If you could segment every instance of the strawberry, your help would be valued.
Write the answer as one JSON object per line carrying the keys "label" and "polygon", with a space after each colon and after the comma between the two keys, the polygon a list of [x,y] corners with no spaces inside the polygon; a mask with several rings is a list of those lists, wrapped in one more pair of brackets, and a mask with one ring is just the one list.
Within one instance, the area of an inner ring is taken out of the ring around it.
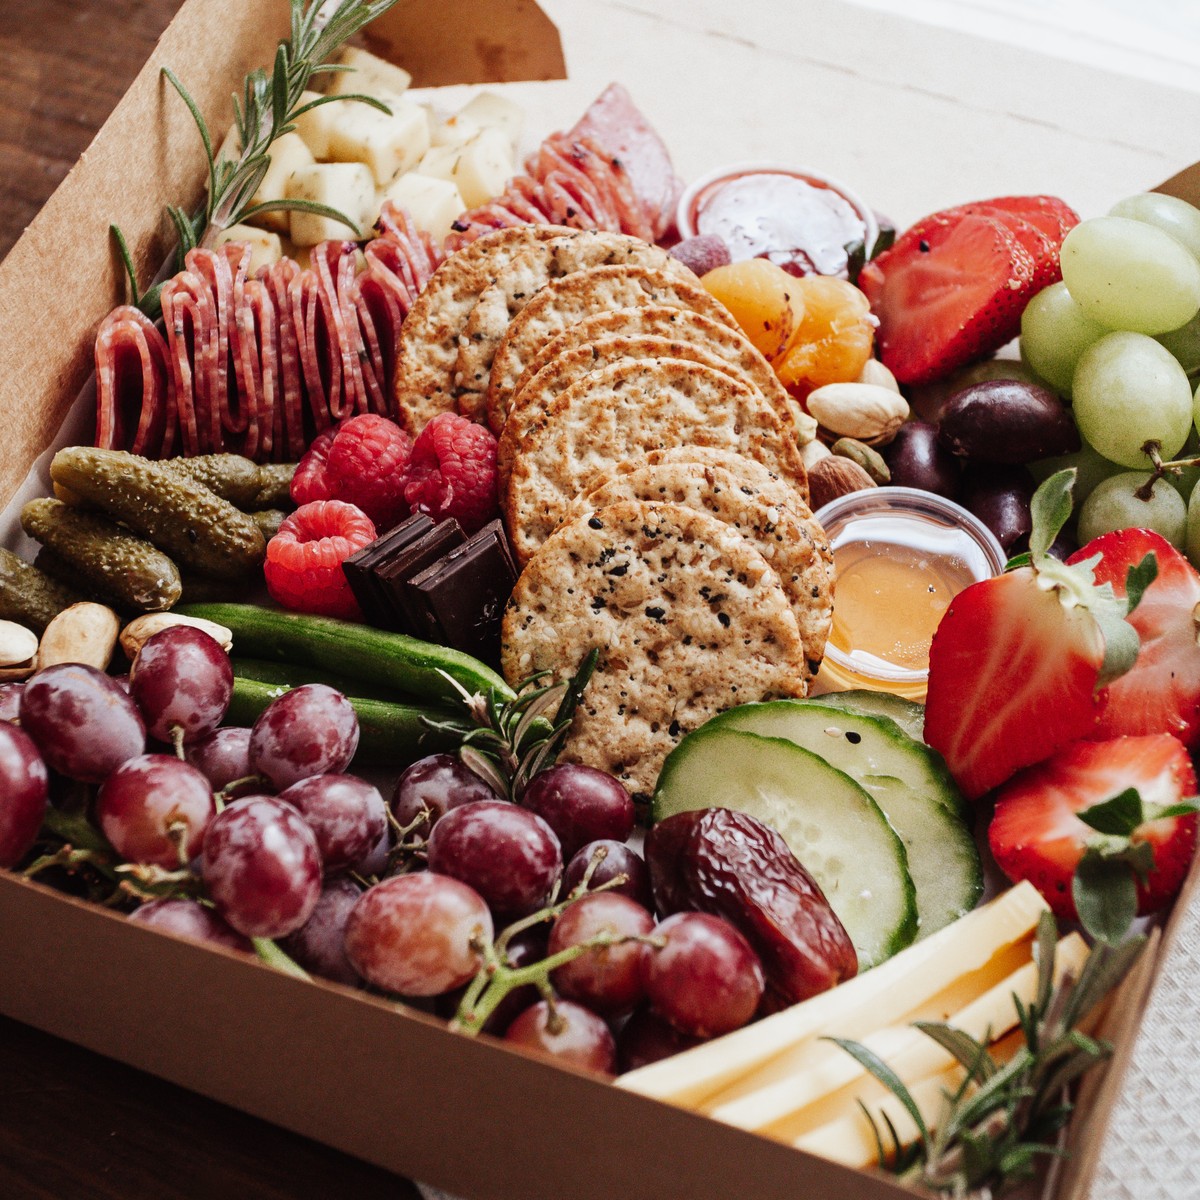
{"label": "strawberry", "polygon": [[1096,584],[1088,563],[1068,567],[1047,553],[1070,513],[1074,471],[1061,471],[1046,481],[1033,496],[1029,564],[969,587],[952,600],[934,635],[930,651],[924,733],[927,743],[942,754],[954,779],[968,796],[976,799],[1023,768],[1039,762],[1070,742],[1093,735],[1105,709],[1108,684],[1133,666],[1138,650],[1137,635],[1124,618],[1137,595],[1118,601],[1111,587]]}
{"label": "strawberry", "polygon": [[1016,776],[999,791],[988,836],[993,855],[1006,876],[1013,881],[1030,880],[1058,916],[1070,919],[1080,916],[1090,928],[1101,919],[1115,892],[1126,891],[1124,919],[1160,910],[1176,895],[1187,873],[1196,842],[1195,777],[1187,751],[1174,737],[1162,734],[1075,743]]}
{"label": "strawberry", "polygon": [[1178,550],[1156,533],[1142,529],[1126,529],[1099,536],[1067,560],[1073,564],[1101,556],[1093,571],[1098,583],[1110,582],[1116,595],[1124,597],[1127,571],[1151,552],[1157,559],[1157,576],[1127,619],[1139,635],[1140,651],[1132,669],[1109,686],[1109,701],[1093,735],[1101,738],[1169,732],[1194,750],[1200,742],[1200,645],[1197,641],[1200,576]]}
{"label": "strawberry", "polygon": [[986,356],[1016,336],[1024,306],[1033,293],[1037,276],[1036,260],[1005,223],[990,215],[949,212],[929,218],[904,234],[895,245],[864,266],[857,280],[881,323],[878,333],[879,356],[902,384],[920,384],[939,379],[972,360]]}
{"label": "strawberry", "polygon": [[990,207],[1012,212],[1036,226],[1059,247],[1068,232],[1081,222],[1079,215],[1059,198],[1047,195],[1033,195],[996,198],[986,202]]}

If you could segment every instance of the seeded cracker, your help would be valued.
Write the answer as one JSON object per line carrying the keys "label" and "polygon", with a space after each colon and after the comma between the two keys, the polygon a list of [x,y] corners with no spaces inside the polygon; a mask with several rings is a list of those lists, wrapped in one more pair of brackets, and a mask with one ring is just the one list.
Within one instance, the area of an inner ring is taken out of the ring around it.
{"label": "seeded cracker", "polygon": [[649,336],[629,337],[611,336],[569,351],[551,360],[514,395],[498,445],[498,468],[501,480],[507,479],[515,455],[526,430],[546,413],[560,394],[583,376],[619,362],[640,359],[667,358],[693,361],[717,371],[753,388],[755,384],[736,368],[701,346],[689,342]]}
{"label": "seeded cracker", "polygon": [[601,310],[654,305],[693,309],[737,330],[736,322],[726,309],[697,282],[689,282],[655,268],[636,266],[603,266],[574,272],[545,286],[509,324],[492,366],[487,399],[488,418],[494,433],[502,428],[516,384],[543,344],[577,322]]}
{"label": "seeded cracker", "polygon": [[525,225],[502,229],[483,236],[445,260],[434,273],[406,316],[400,335],[393,385],[398,420],[413,437],[438,413],[455,410],[454,375],[459,348],[459,338],[478,296],[491,282],[498,270],[530,245],[549,240],[570,232],[565,226]]}
{"label": "seeded cracker", "polygon": [[625,501],[581,517],[561,527],[525,568],[506,610],[502,635],[502,667],[510,682],[542,669],[568,677],[592,648],[600,648],[600,658],[565,743],[562,760],[582,762],[612,773],[637,795],[651,794],[664,758],[681,738],[719,712],[743,702],[806,694],[804,653],[793,613],[773,570],[748,541],[711,515],[676,505]]}
{"label": "seeded cracker", "polygon": [[528,247],[498,270],[493,281],[482,291],[465,324],[455,369],[456,395],[459,412],[473,420],[482,421],[487,417],[487,392],[493,360],[512,318],[548,283],[577,271],[605,265],[646,265],[698,286],[698,279],[681,261],[671,258],[665,250],[634,237],[606,231],[577,231]]}
{"label": "seeded cracker", "polygon": [[816,524],[807,506],[794,490],[779,481],[761,491],[723,466],[686,461],[637,464],[605,479],[573,503],[567,520],[625,500],[676,504],[708,513],[733,528],[756,548],[776,573],[794,612],[811,674],[820,666],[832,622],[833,594],[830,551],[823,535],[816,541],[810,529]]}
{"label": "seeded cracker", "polygon": [[675,359],[655,359],[619,363],[580,378],[557,398],[544,418],[532,425],[523,440],[501,497],[501,508],[518,563],[524,563],[559,524],[575,496],[620,464],[665,447],[692,445],[719,447],[756,459],[806,493],[806,473],[793,437],[759,392],[701,364]]}

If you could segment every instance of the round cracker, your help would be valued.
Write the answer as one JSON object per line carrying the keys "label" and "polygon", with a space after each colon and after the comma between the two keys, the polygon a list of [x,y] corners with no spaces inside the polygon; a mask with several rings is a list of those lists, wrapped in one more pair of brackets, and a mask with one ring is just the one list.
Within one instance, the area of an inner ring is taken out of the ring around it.
{"label": "round cracker", "polygon": [[571,504],[566,521],[625,500],[676,504],[706,512],[738,530],[763,556],[776,573],[796,618],[810,675],[819,669],[832,623],[833,590],[827,541],[815,542],[809,528],[791,506],[799,504],[811,519],[811,513],[792,489],[778,480],[762,491],[724,466],[680,460],[638,464],[601,480]]}
{"label": "round cracker", "polygon": [[465,323],[455,368],[456,399],[460,414],[481,422],[486,419],[488,385],[494,358],[512,318],[546,285],[573,272],[603,265],[646,265],[698,285],[697,277],[680,261],[671,257],[666,250],[626,234],[591,230],[567,232],[558,237],[525,248],[497,271],[494,280],[481,292]]}
{"label": "round cracker", "polygon": [[488,389],[487,406],[489,424],[497,435],[502,428],[516,383],[543,344],[575,323],[600,310],[651,305],[687,308],[703,313],[735,330],[737,326],[731,314],[703,287],[654,268],[630,265],[597,267],[573,272],[541,289],[509,325],[493,362]]}
{"label": "round cracker", "polygon": [[569,351],[551,360],[514,395],[498,445],[498,470],[502,485],[507,478],[524,433],[550,407],[558,395],[584,375],[625,359],[671,358],[696,362],[728,375],[753,388],[753,383],[734,366],[696,343],[651,336],[629,337],[611,336]]}
{"label": "round cracker", "polygon": [[779,582],[763,556],[744,538],[708,513],[676,505],[625,501],[581,517],[556,531],[522,573],[503,618],[501,659],[505,676],[514,682],[542,669],[562,679],[573,673],[590,650],[598,648],[601,654],[568,733],[560,760],[582,762],[614,774],[639,798],[651,795],[664,759],[683,736],[726,708],[746,702],[806,694],[804,654],[794,616]]}
{"label": "round cracker", "polygon": [[800,488],[806,487],[805,471],[796,444],[762,394],[720,372],[693,362],[670,359],[624,361],[584,376],[561,394],[543,418],[531,425],[516,456],[502,496],[502,508],[517,561],[524,564],[562,520],[573,498],[617,465],[663,447],[689,444],[721,447],[753,457]]}
{"label": "round cracker", "polygon": [[543,225],[519,225],[483,235],[441,263],[409,311],[401,328],[393,378],[393,396],[397,419],[411,436],[415,436],[435,414],[456,409],[454,394],[454,374],[459,348],[459,339],[471,311],[481,292],[490,284],[498,269],[531,245],[570,233],[566,227]]}

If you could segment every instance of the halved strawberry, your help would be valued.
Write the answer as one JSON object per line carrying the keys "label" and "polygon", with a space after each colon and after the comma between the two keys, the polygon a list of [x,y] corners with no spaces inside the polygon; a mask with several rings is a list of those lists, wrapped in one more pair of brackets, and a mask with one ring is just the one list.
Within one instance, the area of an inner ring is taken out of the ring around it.
{"label": "halved strawberry", "polygon": [[1041,229],[1056,245],[1060,246],[1067,233],[1081,222],[1079,215],[1060,198],[1048,195],[996,197],[986,202],[991,207],[1011,211]]}
{"label": "halved strawberry", "polygon": [[1200,577],[1183,555],[1158,534],[1144,529],[1127,529],[1099,536],[1067,560],[1072,565],[1102,555],[1094,570],[1097,583],[1111,583],[1116,595],[1124,598],[1127,572],[1151,552],[1156,556],[1158,574],[1127,619],[1139,635],[1140,649],[1133,668],[1110,685],[1108,704],[1093,735],[1101,738],[1166,732],[1173,734],[1193,749],[1200,741]]}
{"label": "halved strawberry", "polygon": [[979,214],[938,214],[902,236],[893,247],[862,267],[858,282],[880,321],[877,341],[880,357],[902,384],[920,384],[941,378],[960,366],[993,352],[1017,335],[1024,305],[1032,294],[1037,270],[1034,258],[1002,220]]}
{"label": "halved strawberry", "polygon": [[968,587],[954,599],[941,620],[931,645],[924,731],[925,741],[945,757],[949,770],[966,795],[975,799],[1012,776],[1019,769],[1042,760],[1066,743],[1088,736],[1095,728],[1105,707],[1106,693],[1098,684],[1105,655],[1105,642],[1095,618],[1082,605],[1062,603],[1055,589],[1041,587],[1033,567],[1024,567]]}
{"label": "halved strawberry", "polygon": [[[1030,880],[1060,917],[1072,919],[1078,915],[1073,882],[1082,862],[1086,880],[1097,865],[1099,882],[1108,887],[1130,882],[1129,866],[1144,877],[1136,880],[1136,907],[1141,915],[1160,910],[1176,894],[1185,877],[1196,845],[1196,815],[1157,816],[1195,795],[1196,780],[1188,754],[1175,737],[1161,734],[1102,741],[1081,741],[1065,747],[1048,760],[1021,773],[1000,790],[988,835],[993,855],[1006,876],[1013,881]],[[1105,863],[1116,869],[1109,876]]]}

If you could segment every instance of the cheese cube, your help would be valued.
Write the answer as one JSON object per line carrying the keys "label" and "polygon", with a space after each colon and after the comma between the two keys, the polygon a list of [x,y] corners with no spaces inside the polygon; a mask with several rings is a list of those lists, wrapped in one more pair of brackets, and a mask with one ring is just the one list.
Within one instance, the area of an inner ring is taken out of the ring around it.
{"label": "cheese cube", "polygon": [[293,211],[289,214],[291,239],[299,245],[314,245],[325,240],[353,238],[365,235],[377,213],[374,181],[368,168],[358,163],[323,163],[301,168],[294,172],[288,185],[288,198],[310,200],[338,209],[358,224],[359,230],[353,230],[332,218],[301,211]]}
{"label": "cheese cube", "polygon": [[329,158],[342,162],[360,162],[369,167],[378,185],[385,186],[394,178],[416,164],[429,148],[429,126],[425,111],[416,103],[394,96],[379,97],[392,109],[390,116],[358,101],[341,101],[326,106],[330,114]]}
{"label": "cheese cube", "polygon": [[[331,115],[337,108],[337,104],[325,104],[300,115],[295,121],[297,135],[306,143],[314,159],[319,160],[328,160],[330,156],[329,145],[332,122]],[[321,98],[320,93],[313,91],[304,91],[301,97],[302,104],[307,104]]]}
{"label": "cheese cube", "polygon": [[[217,238],[217,247],[230,243],[248,243],[251,247],[251,256],[247,274],[253,275],[260,267],[273,265],[283,257],[283,248],[279,234],[245,224],[236,224],[222,231]],[[286,219],[289,214],[285,212],[276,215],[281,215]]]}
{"label": "cheese cube", "polygon": [[467,207],[474,208],[501,194],[505,185],[515,172],[510,144],[505,134],[497,128],[486,128],[460,149],[453,173],[453,179]]}
{"label": "cheese cube", "polygon": [[469,120],[482,127],[498,129],[506,136],[514,154],[517,150],[524,124],[524,111],[517,103],[495,93],[481,92],[459,111],[458,116]]}
{"label": "cheese cube", "polygon": [[411,75],[405,70],[386,60],[359,48],[347,47],[338,58],[339,63],[352,67],[353,71],[340,71],[328,76],[330,83],[326,91],[330,94],[364,94],[384,99],[402,94],[411,85]]}
{"label": "cheese cube", "polygon": [[390,200],[408,211],[419,228],[440,240],[449,234],[452,222],[465,210],[463,199],[453,182],[414,172],[401,176],[388,186],[383,195],[385,200]]}
{"label": "cheese cube", "polygon": [[454,173],[461,155],[457,146],[436,146],[431,147],[416,165],[411,169],[416,173],[434,178],[454,182]]}
{"label": "cheese cube", "polygon": [[[314,159],[307,145],[296,132],[285,134],[270,145],[268,152],[271,160],[267,171],[251,202],[255,205],[285,198],[291,177],[296,170],[313,165]],[[252,217],[252,223],[277,232],[286,232],[289,227],[289,213],[285,211],[273,211]]]}
{"label": "cheese cube", "polygon": [[431,144],[435,147],[459,147],[480,133],[483,127],[475,121],[460,115],[450,117],[443,121],[435,120],[431,136]]}

